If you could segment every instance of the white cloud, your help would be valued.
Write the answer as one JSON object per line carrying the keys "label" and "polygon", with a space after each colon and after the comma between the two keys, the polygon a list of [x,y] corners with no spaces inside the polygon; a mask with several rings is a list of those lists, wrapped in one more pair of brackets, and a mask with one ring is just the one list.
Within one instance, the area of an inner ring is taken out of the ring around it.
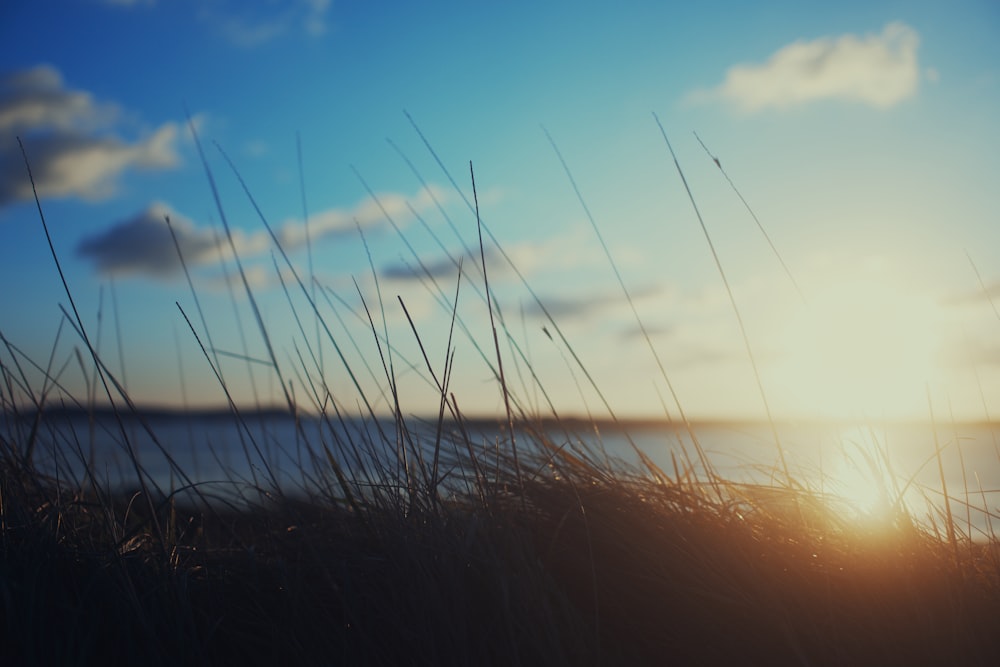
{"label": "white cloud", "polygon": [[13,136],[21,137],[26,148],[39,197],[79,197],[90,200],[107,198],[115,193],[119,176],[131,169],[163,169],[173,167],[180,161],[176,149],[181,127],[174,123],[166,123],[132,143],[109,132],[121,114],[116,105],[96,102],[88,92],[67,90],[59,72],[50,66],[43,65],[31,69],[13,72],[0,78],[0,132],[11,139],[0,144],[0,206],[32,198],[32,189],[22,157]]}
{"label": "white cloud", "polygon": [[853,34],[796,42],[777,50],[765,64],[740,64],[728,69],[724,82],[712,90],[695,92],[688,98],[695,103],[720,99],[745,112],[756,112],[768,109],[784,109],[823,99],[837,99],[857,102],[881,109],[888,108],[914,95],[918,88],[920,76],[917,54],[919,36],[914,29],[900,22],[894,22],[887,25],[880,34],[871,34],[861,37]]}
{"label": "white cloud", "polygon": [[574,270],[610,268],[604,255],[594,240],[590,230],[581,224],[559,234],[539,241],[505,244],[504,251],[523,275],[534,275],[547,272],[556,275],[565,275]]}
{"label": "white cloud", "polygon": [[30,69],[11,72],[0,78],[0,132],[19,134],[46,127],[64,131],[92,129],[113,122],[119,114],[117,107],[111,104],[98,104],[88,92],[66,90],[60,73],[53,66],[41,65]]}
{"label": "white cloud", "polygon": [[[352,208],[331,208],[309,216],[309,234],[314,241],[328,235],[355,233],[358,224],[363,228],[386,221],[382,209],[399,224],[404,224],[412,219],[411,207],[418,212],[428,209],[434,205],[434,199],[443,203],[447,198],[445,191],[433,185],[426,189],[421,189],[412,198],[398,193],[386,193],[376,194],[378,201],[370,197],[363,199]],[[289,218],[282,222],[275,231],[283,247],[287,250],[293,250],[306,244],[306,228],[300,218]]]}
{"label": "white cloud", "polygon": [[203,21],[216,27],[231,44],[246,48],[252,48],[295,33],[301,33],[314,37],[322,36],[327,30],[327,17],[330,7],[330,0],[295,0],[291,2],[270,2],[255,6],[223,0],[203,7],[199,15]]}

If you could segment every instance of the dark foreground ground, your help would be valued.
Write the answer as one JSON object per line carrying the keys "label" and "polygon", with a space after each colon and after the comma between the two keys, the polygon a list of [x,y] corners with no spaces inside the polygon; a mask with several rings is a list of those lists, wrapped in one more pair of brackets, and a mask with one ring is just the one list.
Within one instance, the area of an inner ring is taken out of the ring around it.
{"label": "dark foreground ground", "polygon": [[927,534],[900,511],[867,522],[836,511],[818,495],[790,488],[702,482],[652,469],[610,472],[594,460],[540,443],[517,464],[507,455],[441,462],[439,471],[395,478],[387,471],[375,487],[337,479],[336,470],[317,474],[314,494],[291,499],[263,491],[235,500],[183,508],[152,493],[102,495],[84,483],[75,486],[38,474],[7,441],[0,469],[0,661],[5,665],[53,664],[554,665],[765,664],[769,665],[922,664],[995,665],[1000,658],[1000,554],[994,543],[974,544],[957,533]]}

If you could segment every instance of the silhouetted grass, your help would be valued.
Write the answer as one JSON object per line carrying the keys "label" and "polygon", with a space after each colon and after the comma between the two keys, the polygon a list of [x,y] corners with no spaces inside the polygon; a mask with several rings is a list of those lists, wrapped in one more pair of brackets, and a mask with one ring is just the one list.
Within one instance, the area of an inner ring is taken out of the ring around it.
{"label": "silhouetted grass", "polygon": [[21,460],[6,440],[2,467],[4,652],[16,664],[274,664],[721,664],[990,664],[996,657],[1000,587],[997,545],[964,542],[960,550],[920,529],[901,511],[877,525],[856,525],[815,492],[722,482],[723,501],[705,484],[680,482],[624,467],[611,471],[547,440],[522,438],[523,485],[518,486],[513,458],[506,452],[490,461],[459,452],[442,462],[471,491],[445,494],[418,484],[402,493],[394,482],[365,488],[352,505],[318,490],[306,497],[266,496],[234,505],[183,506],[158,496],[148,506],[133,496],[90,493],[46,477]]}
{"label": "silhouetted grass", "polygon": [[[145,471],[119,415],[142,416],[88,339],[79,315],[65,317],[80,339],[116,416],[135,491],[110,486],[88,452],[87,439],[64,431],[62,458],[46,460],[35,447],[41,435],[67,428],[55,416],[64,405],[94,413],[95,400],[74,400],[51,367],[36,366],[5,338],[0,368],[3,428],[0,432],[0,654],[3,664],[606,665],[713,664],[994,664],[1000,652],[1000,548],[995,535],[976,543],[947,514],[947,537],[920,526],[900,501],[869,522],[795,477],[783,459],[774,484],[739,483],[719,476],[698,448],[699,472],[683,450],[666,472],[642,454],[634,466],[611,457],[573,420],[530,412],[502,375],[503,339],[518,365],[533,371],[508,332],[488,286],[481,239],[482,300],[496,319],[493,342],[477,348],[509,401],[488,442],[467,418],[449,385],[454,357],[449,337],[445,365],[437,371],[420,344],[429,389],[439,397],[439,412],[420,422],[401,413],[393,361],[399,354],[369,316],[370,333],[378,342],[391,415],[380,415],[366,403],[364,436],[355,434],[326,381],[318,351],[298,356],[297,376],[309,395],[297,400],[285,391],[288,414],[317,413],[325,438],[310,441],[301,426],[298,480],[282,485],[234,401],[229,402],[253,478],[211,485],[189,480],[164,447],[142,455],[166,457],[179,486],[165,490]],[[316,298],[271,234],[317,324],[312,336],[332,345],[344,366],[349,366]],[[453,301],[439,292],[454,331],[468,332],[457,313],[460,278]],[[226,389],[213,345],[204,357]],[[583,365],[550,316],[550,323],[590,382]],[[28,364],[44,377],[42,388],[29,382]],[[269,367],[279,373],[277,357],[268,343]],[[256,312],[254,321],[268,340],[264,319]],[[456,260],[457,276],[470,277]]]}

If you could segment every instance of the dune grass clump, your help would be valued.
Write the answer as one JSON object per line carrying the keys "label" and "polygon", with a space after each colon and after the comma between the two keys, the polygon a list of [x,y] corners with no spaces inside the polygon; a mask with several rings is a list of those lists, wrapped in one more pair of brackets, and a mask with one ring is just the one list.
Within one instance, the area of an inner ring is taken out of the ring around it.
{"label": "dune grass clump", "polygon": [[[786,488],[689,484],[637,470],[608,470],[541,439],[523,450],[522,463],[532,471],[518,488],[510,455],[473,487],[473,494],[437,497],[429,489],[401,496],[392,488],[374,488],[349,507],[340,499],[318,494],[304,499],[270,495],[242,506],[180,506],[166,498],[154,499],[155,522],[137,497],[98,495],[43,476],[20,460],[6,439],[3,460],[2,567],[4,652],[16,664],[448,664],[992,664],[998,644],[996,621],[1000,612],[1000,568],[996,544],[965,545],[957,552],[901,515],[866,534],[811,493]],[[466,471],[485,462],[465,460]]]}
{"label": "dune grass clump", "polygon": [[[391,363],[384,363],[390,410],[347,416],[316,365],[298,368],[312,402],[301,406],[285,393],[301,450],[293,481],[282,483],[246,425],[255,416],[229,403],[251,474],[209,483],[187,477],[91,344],[66,285],[74,316],[64,311],[106,392],[108,413],[128,474],[112,485],[87,439],[58,418],[65,407],[96,421],[97,403],[64,390],[56,373],[32,362],[6,337],[0,363],[0,654],[3,664],[300,665],[693,665],[994,664],[1000,652],[1000,547],[994,534],[977,543],[950,520],[946,538],[914,520],[901,501],[870,522],[793,476],[783,458],[769,485],[737,482],[717,474],[695,437],[665,471],[637,448],[635,464],[616,458],[585,432],[599,425],[531,413],[518,401],[504,377],[500,340],[486,271],[481,220],[479,230],[483,303],[490,311],[493,339],[479,348],[503,394],[505,413],[484,432],[462,412],[448,385],[454,359],[449,338],[446,366],[437,373],[423,355],[441,410],[424,422],[403,413]],[[313,290],[292,270],[312,316],[340,354]],[[172,477],[168,488],[144,467],[152,456],[163,460]],[[140,458],[128,422],[148,431],[153,444]],[[299,419],[310,411],[323,436],[310,441]],[[274,374],[286,384],[258,313]],[[464,326],[452,301],[450,335]],[[388,349],[387,336],[372,323],[370,334]],[[41,388],[30,382],[29,366],[43,377]]]}

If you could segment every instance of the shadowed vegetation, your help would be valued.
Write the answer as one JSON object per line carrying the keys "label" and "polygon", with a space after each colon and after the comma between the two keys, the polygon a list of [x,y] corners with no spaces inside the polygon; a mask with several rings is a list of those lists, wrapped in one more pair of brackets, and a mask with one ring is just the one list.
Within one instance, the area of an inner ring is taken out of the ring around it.
{"label": "shadowed vegetation", "polygon": [[232,508],[222,503],[186,508],[156,496],[153,521],[140,497],[97,494],[42,475],[19,459],[7,440],[3,463],[3,589],[5,653],[20,663],[293,664],[712,664],[735,662],[755,664],[991,664],[997,647],[996,619],[1000,609],[1000,564],[996,544],[959,543],[959,549],[922,531],[902,512],[883,523],[860,528],[814,493],[720,482],[721,498],[712,486],[673,480],[644,470],[612,470],[540,440],[524,441],[521,462],[530,471],[519,488],[511,455],[444,461],[465,493],[423,487],[403,494],[389,479],[360,491],[351,507],[339,495],[264,496]]}

